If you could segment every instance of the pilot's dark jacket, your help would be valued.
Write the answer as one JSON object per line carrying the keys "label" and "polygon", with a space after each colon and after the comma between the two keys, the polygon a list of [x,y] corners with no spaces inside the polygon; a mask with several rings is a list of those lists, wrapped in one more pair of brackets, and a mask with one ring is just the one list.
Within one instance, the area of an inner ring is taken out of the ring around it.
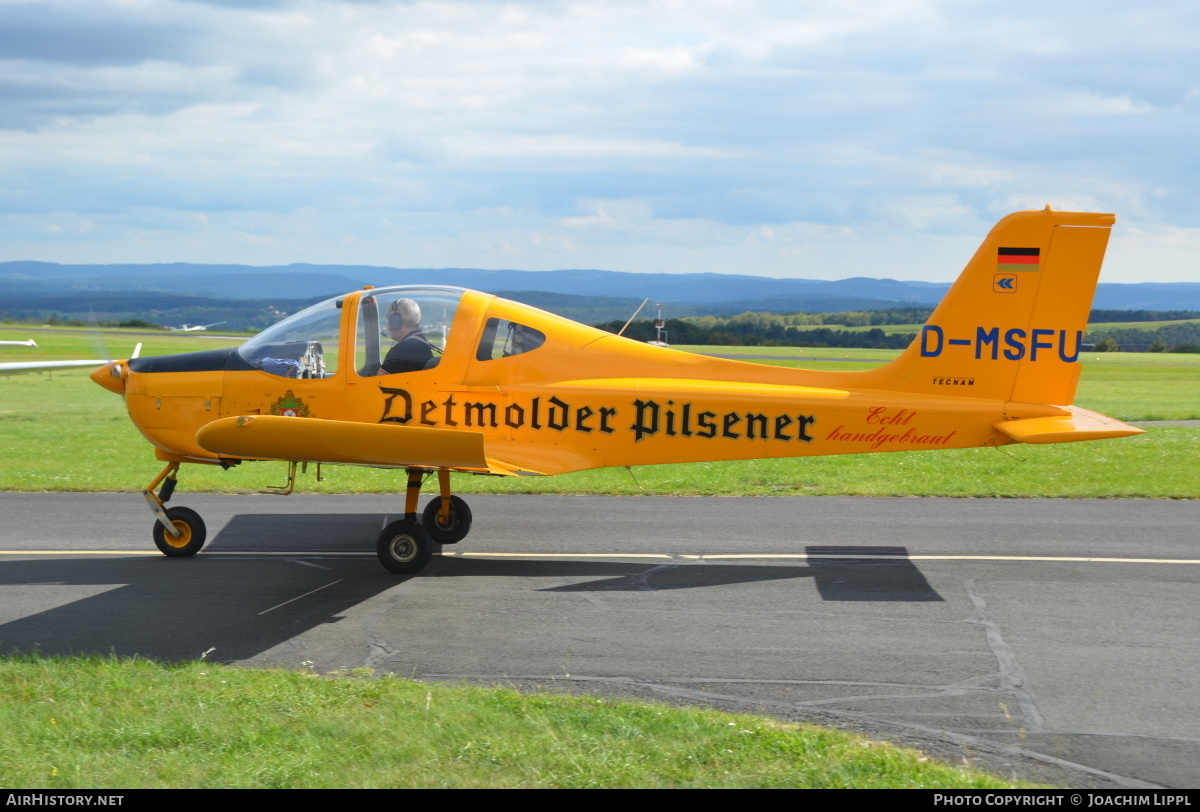
{"label": "pilot's dark jacket", "polygon": [[388,374],[423,370],[428,362],[433,356],[430,346],[421,332],[417,331],[408,335],[390,349],[381,365],[382,369]]}

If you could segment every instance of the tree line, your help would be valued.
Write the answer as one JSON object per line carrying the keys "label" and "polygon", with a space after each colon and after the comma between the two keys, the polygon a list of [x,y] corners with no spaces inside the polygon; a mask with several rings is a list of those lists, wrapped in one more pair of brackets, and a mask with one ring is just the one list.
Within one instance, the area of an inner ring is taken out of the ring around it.
{"label": "tree line", "polygon": [[[692,320],[667,319],[664,326],[670,343],[691,345],[752,346],[787,346],[892,349],[904,349],[913,339],[916,333],[900,334],[888,334],[878,328],[866,330],[839,330],[828,327],[804,329],[780,323],[769,324],[754,320],[740,321],[738,316],[722,324],[710,326],[696,323]],[[623,334],[628,337],[641,341],[653,341],[658,335],[654,320],[640,319],[632,322]],[[595,326],[613,333],[620,332],[624,322],[615,321]],[[701,317],[707,319],[719,317]]]}
{"label": "tree line", "polygon": [[[857,311],[830,313],[793,313],[789,314],[750,312],[728,317],[708,316],[667,319],[664,325],[668,341],[673,344],[735,346],[791,346],[841,348],[904,349],[917,336],[916,332],[886,334],[882,329],[856,330],[834,328],[925,323],[933,311],[928,307],[902,307],[876,311]],[[1200,352],[1200,322],[1182,322],[1147,330],[1124,328],[1090,330],[1083,339],[1098,351],[1116,351],[1122,347],[1144,349],[1154,352]],[[1092,310],[1090,321],[1094,324],[1200,318],[1200,314],[1192,311]],[[623,334],[640,342],[657,339],[658,332],[653,319],[636,319],[625,330]],[[594,325],[609,332],[618,333],[626,323],[619,320]]]}

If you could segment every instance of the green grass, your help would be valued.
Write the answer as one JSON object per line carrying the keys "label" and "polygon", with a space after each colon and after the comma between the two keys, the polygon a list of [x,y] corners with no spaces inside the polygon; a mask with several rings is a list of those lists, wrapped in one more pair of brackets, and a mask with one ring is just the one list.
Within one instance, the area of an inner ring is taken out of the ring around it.
{"label": "green grass", "polygon": [[900,350],[845,348],[809,348],[762,346],[755,347],[710,345],[700,346],[674,345],[674,349],[689,352],[708,354],[756,363],[805,369],[826,370],[863,371],[882,365],[900,354]]}
{"label": "green grass", "polygon": [[[823,325],[795,325],[796,329],[802,331],[826,328],[851,332],[864,332],[875,329],[882,330],[886,335],[899,334],[917,334],[925,324],[856,325],[852,326],[830,323]],[[1115,322],[1089,323],[1085,329],[1086,334],[1106,332],[1110,330],[1129,329],[1152,331],[1168,326],[1192,324],[1200,322],[1200,319],[1177,320],[1144,322]]]}
{"label": "green grass", "polygon": [[[1079,359],[1084,367],[1075,404],[1123,420],[1183,420],[1200,419],[1200,354],[1150,353],[1117,353],[1088,353]],[[896,357],[900,351],[877,350],[774,347],[675,347],[688,351],[719,354],[734,357],[770,356],[757,363],[800,368],[851,370],[866,370],[875,366],[864,360],[888,361]],[[837,359],[832,361],[801,360],[810,358]]]}
{"label": "green grass", "polygon": [[[760,356],[801,358],[841,359],[875,361],[888,361],[900,354],[899,350],[847,348],[815,348],[772,346],[683,345],[672,345],[673,349],[689,352],[737,357],[745,356],[751,358]],[[864,363],[854,368],[870,369],[872,364]]]}
{"label": "green grass", "polygon": [[[415,683],[391,677],[364,679],[365,670],[332,678],[286,672],[235,670],[204,663],[173,665],[99,658],[59,659],[0,658],[0,786],[48,789],[166,787],[761,787],[844,786],[999,787],[998,780],[933,763],[917,753],[835,732],[757,718],[597,698]],[[635,471],[605,470],[537,479],[456,477],[460,492],[939,495],[944,496],[1098,496],[1199,497],[1200,429],[1155,427],[1147,435],[1110,442],[847,456],[645,467]],[[83,371],[0,378],[0,491],[135,491],[161,468],[115,396],[92,384]],[[1196,417],[1199,357],[1114,354],[1087,360],[1079,403],[1124,418]],[[181,481],[181,491],[252,492],[283,481],[283,464],[256,464],[225,471],[191,465]],[[0,338],[37,338],[41,348],[0,348],[0,361],[96,357],[85,335],[25,332],[0,330]],[[403,485],[398,472],[327,467],[327,482],[304,479],[300,490],[324,492],[399,492]],[[895,351],[718,347],[715,353],[834,358],[831,362],[781,361],[783,365],[852,369],[870,368],[852,359],[889,359]],[[114,356],[127,355],[135,340],[146,340],[145,355],[215,348],[229,343],[187,335],[135,338],[108,335]]]}
{"label": "green grass", "polygon": [[64,328],[31,330],[20,325],[0,324],[0,340],[35,340],[38,347],[18,347],[0,346],[0,362],[103,358],[109,356],[115,359],[129,358],[138,342],[143,344],[142,355],[146,356],[222,348],[241,344],[241,339],[208,338],[196,333],[153,333],[146,330],[127,329],[107,329],[91,331],[80,328]]}
{"label": "green grass", "polygon": [[1088,333],[1119,329],[1130,329],[1152,331],[1163,327],[1170,326],[1200,323],[1200,319],[1182,319],[1180,320],[1134,322],[1111,322],[1089,323],[1087,329]]}
{"label": "green grass", "polygon": [[1084,367],[1077,396],[1078,405],[1124,420],[1183,420],[1200,419],[1200,354],[1132,353],[1105,353],[1083,357]]}
{"label": "green grass", "polygon": [[1094,498],[1200,498],[1200,429],[1183,427],[1156,427],[1137,437],[1102,442],[1047,445],[1012,445],[1001,449],[970,449],[705,463],[638,467],[631,474],[623,469],[604,469],[563,475],[549,479],[458,479],[454,487],[461,492],[596,493],[620,495],[810,495]]}
{"label": "green grass", "polygon": [[0,788],[42,789],[414,787],[645,788],[840,787],[1002,788],[1014,785],[975,771],[938,764],[917,752],[831,730],[756,717],[589,696],[518,692],[512,689],[417,683],[392,677],[371,677],[368,667],[331,677],[283,671],[241,670],[203,663],[164,665],[141,659],[12,657],[0,660]]}
{"label": "green grass", "polygon": [[[1003,448],[932,451],[640,467],[633,471],[606,469],[546,478],[503,478],[456,476],[455,488],[462,492],[649,494],[781,494],[923,496],[995,496],[1200,498],[1200,429],[1188,427],[1151,427],[1146,435],[1109,441],[1050,445],[1011,445]],[[82,371],[0,377],[0,491],[138,491],[161,469],[149,446],[129,421],[121,399],[93,384]],[[1086,357],[1078,404],[1123,419],[1200,419],[1200,355],[1109,353]],[[181,492],[256,492],[285,481],[283,463],[256,463],[225,471],[209,466],[188,466],[181,479]],[[324,466],[325,481],[318,483],[311,475],[298,483],[301,492],[394,493],[402,490],[401,474],[394,471]],[[870,368],[847,359],[887,357],[884,351],[783,348],[704,348],[755,354],[846,359],[833,362],[774,361],[769,363]],[[213,340],[180,335],[157,338],[167,352],[221,345]],[[63,335],[53,351],[78,356],[87,337]],[[31,348],[3,348],[2,357],[20,357]]]}

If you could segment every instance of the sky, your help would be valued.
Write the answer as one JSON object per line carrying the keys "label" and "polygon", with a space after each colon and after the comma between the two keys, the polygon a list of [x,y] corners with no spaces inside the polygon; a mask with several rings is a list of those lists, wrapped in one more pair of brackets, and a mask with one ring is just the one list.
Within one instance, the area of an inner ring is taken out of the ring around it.
{"label": "sky", "polygon": [[859,277],[952,281],[994,222],[1011,211],[1045,207],[1117,213],[1102,282],[1200,281],[1200,4],[1187,0],[1135,3],[1110,0],[882,0],[866,3],[755,0],[378,2],[335,0],[0,0],[0,259],[80,263],[196,262],[268,265],[293,263],[526,269],[596,268],[632,272],[712,272],[815,279]]}

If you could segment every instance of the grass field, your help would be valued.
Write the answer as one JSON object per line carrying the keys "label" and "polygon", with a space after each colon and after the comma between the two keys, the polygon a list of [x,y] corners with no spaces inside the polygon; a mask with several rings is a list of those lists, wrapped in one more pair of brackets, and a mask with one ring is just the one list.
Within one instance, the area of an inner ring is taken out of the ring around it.
{"label": "grass field", "polygon": [[1181,320],[1137,322],[1110,322],[1088,324],[1087,332],[1100,332],[1115,329],[1131,329],[1151,331],[1167,326],[1200,323],[1200,319],[1185,319]]}
{"label": "grass field", "polygon": [[32,361],[80,358],[128,358],[138,343],[144,344],[141,354],[147,356],[221,348],[239,344],[243,339],[227,339],[205,333],[177,333],[131,329],[107,329],[92,331],[77,328],[31,329],[16,325],[0,325],[0,340],[35,340],[38,347],[20,347],[0,346],[0,361]]}
{"label": "grass field", "polygon": [[[1200,354],[1174,353],[1118,353],[1088,353],[1080,358],[1083,370],[1076,401],[1077,405],[1126,421],[1200,419]],[[717,354],[733,358],[770,357],[757,363],[815,369],[864,370],[893,359],[901,352],[892,350],[706,346],[684,348],[692,351]]]}
{"label": "grass field", "polygon": [[916,752],[832,730],[754,717],[589,696],[520,693],[514,690],[413,682],[386,676],[375,679],[369,667],[321,678],[306,673],[232,669],[200,662],[174,665],[97,658],[53,659],[18,657],[0,660],[0,787],[33,789],[446,787],[451,788],[762,788],[849,787],[995,788],[1017,786],[975,771],[938,764]]}
{"label": "grass field", "polygon": [[[317,678],[311,674],[230,669],[202,662],[171,665],[142,661],[6,657],[0,668],[0,787],[87,789],[154,787],[1009,787],[995,778],[942,765],[914,752],[828,730],[752,717],[607,699],[416,683],[359,670]],[[535,479],[457,477],[460,493],[488,491],[632,494],[825,494],[987,496],[1200,497],[1200,429],[1161,427],[1135,438],[1093,443],[666,466],[611,470]],[[121,399],[93,384],[84,371],[0,377],[0,491],[138,491],[162,467],[129,420]],[[1199,418],[1198,357],[1116,355],[1086,360],[1080,404],[1129,419]],[[180,491],[250,492],[283,482],[284,465],[263,463],[230,470],[189,465]],[[718,347],[714,353],[785,356],[771,364],[862,370],[896,355],[885,351]],[[0,328],[0,339],[37,338],[40,348],[0,348],[0,361],[100,357],[86,336],[63,332],[31,333]],[[343,467],[326,470],[327,481],[303,480],[300,491],[400,493],[404,484],[398,472]],[[147,355],[221,347],[232,343],[193,334],[150,336],[108,333],[105,341],[122,357],[140,340]]]}
{"label": "grass field", "polygon": [[[1200,498],[1200,428],[1152,426],[1146,435],[1110,441],[1039,446],[1013,445],[999,449],[971,449],[642,467],[635,470],[605,469],[548,478],[524,479],[457,476],[455,488],[461,492],[767,495],[992,496]],[[0,377],[0,491],[135,491],[145,486],[161,467],[128,418],[121,399],[93,384],[84,371]],[[1200,355],[1108,353],[1086,357],[1078,404],[1126,420],[1200,419]],[[260,462],[225,471],[209,466],[189,466],[181,479],[181,491],[256,492],[284,482],[284,464]],[[881,351],[719,347],[693,349],[733,355],[836,359],[829,361],[773,360],[762,363],[818,368],[865,369],[895,354]],[[310,476],[299,484],[301,492],[400,492],[402,476],[393,471],[325,466],[323,483]],[[228,346],[230,342],[191,335],[163,335],[147,340],[144,355]],[[47,357],[86,357],[90,354],[86,335],[41,332],[36,336]],[[32,348],[0,348],[0,359],[35,360]],[[111,346],[142,337],[108,335]],[[0,338],[23,338],[19,331],[3,330]]]}

